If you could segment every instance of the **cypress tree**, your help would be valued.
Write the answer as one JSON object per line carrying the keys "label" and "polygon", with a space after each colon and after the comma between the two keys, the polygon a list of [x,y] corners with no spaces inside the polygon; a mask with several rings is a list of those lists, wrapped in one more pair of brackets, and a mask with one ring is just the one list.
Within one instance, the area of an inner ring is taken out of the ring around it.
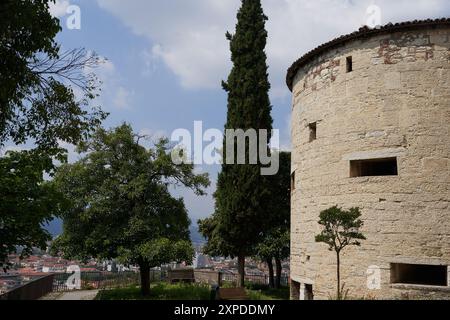
{"label": "cypress tree", "polygon": [[[268,67],[266,61],[265,49],[267,38],[265,24],[268,19],[263,11],[260,0],[242,0],[242,5],[238,13],[236,31],[234,36],[227,32],[226,36],[230,42],[231,56],[233,67],[227,81],[223,83],[223,88],[228,94],[228,114],[225,129],[259,130],[264,129],[268,130],[268,139],[265,143],[267,149],[272,128],[271,106],[269,98],[270,85],[268,79]],[[269,178],[261,175],[262,164],[258,161],[256,165],[248,164],[249,146],[247,142],[246,147],[247,164],[243,165],[224,163],[218,179],[218,188],[215,194],[216,203],[215,222],[215,236],[219,237],[222,245],[221,251],[225,254],[238,258],[239,286],[244,286],[245,270],[245,257],[252,255],[255,247],[264,236],[265,223],[267,223],[267,198],[270,194]],[[226,141],[223,149],[226,156]]]}

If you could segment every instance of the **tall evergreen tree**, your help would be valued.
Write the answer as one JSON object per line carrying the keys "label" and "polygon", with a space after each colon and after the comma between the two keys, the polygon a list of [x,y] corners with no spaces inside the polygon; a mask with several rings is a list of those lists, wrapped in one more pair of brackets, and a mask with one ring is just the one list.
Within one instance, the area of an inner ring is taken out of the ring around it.
{"label": "tall evergreen tree", "polygon": [[[210,242],[207,247],[212,252],[230,256],[238,258],[239,285],[243,287],[245,276],[245,257],[252,255],[256,245],[264,236],[264,225],[267,221],[266,216],[268,210],[264,204],[270,194],[269,178],[261,175],[261,170],[263,166],[259,161],[257,165],[248,164],[243,165],[227,164],[225,160],[218,181],[218,188],[215,194],[216,204],[216,210],[212,218],[200,222],[200,227]],[[267,35],[265,24],[268,19],[263,11],[260,0],[242,0],[242,5],[237,16],[238,22],[234,36],[227,32],[226,36],[230,42],[231,56],[233,67],[227,82],[223,82],[223,88],[228,94],[228,114],[225,129],[241,129],[245,131],[249,129],[267,129],[269,134],[265,144],[268,148],[272,127],[271,106],[268,93],[270,88],[265,50]],[[246,148],[247,164],[250,151],[247,143]],[[224,148],[224,155],[227,155],[226,142]]]}

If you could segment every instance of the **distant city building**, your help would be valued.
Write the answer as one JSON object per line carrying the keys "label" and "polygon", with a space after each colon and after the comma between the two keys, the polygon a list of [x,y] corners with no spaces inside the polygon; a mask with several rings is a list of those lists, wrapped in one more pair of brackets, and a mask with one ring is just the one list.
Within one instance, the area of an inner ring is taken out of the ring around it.
{"label": "distant city building", "polygon": [[212,262],[209,256],[197,252],[195,257],[193,265],[195,269],[199,269],[208,268],[212,267]]}

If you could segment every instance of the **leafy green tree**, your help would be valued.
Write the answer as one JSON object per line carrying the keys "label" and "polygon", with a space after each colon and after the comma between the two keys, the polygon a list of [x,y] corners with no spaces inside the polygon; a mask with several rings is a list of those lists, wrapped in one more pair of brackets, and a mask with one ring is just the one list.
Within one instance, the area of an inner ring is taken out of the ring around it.
{"label": "leafy green tree", "polygon": [[[268,266],[269,270],[269,286],[272,288],[281,288],[282,261],[289,257],[290,249],[290,231],[284,229],[280,227],[276,229],[272,229],[270,233],[265,237],[264,241],[258,244],[256,248],[256,255],[260,260],[265,262]],[[274,266],[273,261],[275,260],[276,266],[276,278],[274,275]]]}
{"label": "leafy green tree", "polygon": [[[264,241],[258,244],[256,248],[256,255],[260,260],[265,262],[268,266],[269,270],[269,286],[272,288],[281,288],[282,262],[290,256],[290,231],[282,228],[277,229],[272,229],[270,233],[265,237]],[[276,272],[276,276],[274,276],[274,266],[273,261],[275,261]]]}
{"label": "leafy green tree", "polygon": [[[288,258],[290,253],[290,207],[291,185],[290,177],[291,171],[291,152],[279,152],[279,170],[277,174],[269,177],[271,194],[269,198],[270,217],[266,220],[265,231],[265,237],[256,247],[255,255],[261,260],[267,263],[269,270],[269,285],[278,289],[281,285],[282,261]],[[273,263],[274,259],[276,267],[276,277],[274,277],[274,267]]]}
{"label": "leafy green tree", "polygon": [[44,171],[49,170],[53,164],[46,155],[42,155],[34,151],[24,151],[22,152],[10,152],[4,157],[0,158],[0,192],[1,196],[0,207],[0,268],[6,269],[8,254],[15,253],[17,248],[21,247],[23,257],[31,253],[34,246],[45,250],[51,237],[47,231],[43,229],[43,225],[51,221],[54,216],[59,216],[64,207],[64,202],[62,197],[50,183],[44,181]]}
{"label": "leafy green tree", "polygon": [[217,214],[213,214],[212,216],[198,221],[199,232],[207,239],[207,241],[203,248],[203,252],[212,256],[224,256],[228,257],[233,255],[232,247],[227,244],[221,236],[219,232]]}
{"label": "leafy green tree", "polygon": [[[0,239],[0,264],[5,265],[5,254],[13,252],[17,246],[24,246],[23,254],[29,253],[32,246],[43,247],[49,236],[42,226],[58,211],[58,202],[50,206],[52,197],[56,196],[43,180],[44,172],[49,173],[54,169],[52,160],[57,159],[64,162],[67,151],[60,147],[60,142],[76,144],[90,134],[107,115],[98,108],[90,106],[90,101],[96,97],[99,83],[94,74],[86,71],[95,68],[101,61],[97,55],[88,53],[82,48],[61,53],[55,37],[61,29],[58,19],[52,17],[49,12],[49,3],[53,0],[1,0],[0,7],[0,150],[7,142],[19,145],[29,142],[37,148],[32,152],[14,153],[1,159],[2,170],[7,170],[1,176],[0,198],[2,198],[0,224],[1,232]],[[9,169],[21,172],[21,176],[14,175]],[[79,94],[75,95],[75,88]]]}
{"label": "leafy green tree", "polygon": [[271,182],[272,194],[269,198],[271,211],[268,228],[269,229],[274,228],[269,233],[273,238],[275,234],[274,244],[277,250],[274,255],[276,266],[276,277],[275,288],[281,288],[282,261],[290,257],[290,232],[291,210],[291,152],[280,152],[279,156],[280,166],[279,173],[271,177]]}
{"label": "leafy green tree", "polygon": [[266,237],[265,241],[259,244],[256,248],[256,258],[266,263],[268,268],[269,274],[269,287],[271,288],[275,288],[275,281],[274,268],[273,259],[274,249],[272,245],[273,243],[271,242],[272,238],[270,237]]}
{"label": "leafy green tree", "polygon": [[[49,12],[49,3],[55,0],[2,0],[0,6],[0,148],[8,141],[20,144],[30,141],[51,155],[60,154],[59,141],[75,144],[102,121],[107,116],[98,108],[91,108],[89,102],[96,96],[99,83],[94,74],[85,71],[94,68],[102,61],[96,54],[88,54],[83,48],[61,53],[60,47],[54,39],[61,28],[58,19],[51,16]],[[74,93],[74,87],[80,93],[77,98]]]}
{"label": "leafy green tree", "polygon": [[70,202],[70,209],[63,213],[63,234],[55,241],[55,248],[69,258],[86,259],[92,257],[100,259],[117,259],[126,264],[139,265],[141,274],[142,295],[148,295],[150,290],[149,269],[163,264],[176,261],[191,261],[194,253],[189,237],[190,222],[183,200],[173,198],[169,192],[169,186],[182,185],[192,189],[197,195],[204,195],[203,189],[209,185],[208,174],[197,175],[193,173],[193,166],[185,164],[176,165],[172,162],[167,140],[162,140],[149,150],[139,144],[140,137],[133,134],[132,128],[125,124],[111,131],[100,129],[87,142],[80,145],[80,152],[85,153],[85,157],[74,164],[61,167],[54,179],[54,183]]}
{"label": "leafy green tree", "polygon": [[360,231],[364,224],[360,218],[361,216],[360,208],[352,208],[347,211],[335,206],[320,213],[320,219],[319,223],[323,228],[322,233],[316,236],[316,242],[324,243],[328,245],[330,251],[335,251],[337,258],[337,299],[342,300],[342,294],[340,274],[340,256],[342,251],[348,246],[360,246],[361,244],[360,240],[365,240],[366,238]]}
{"label": "leafy green tree", "polygon": [[[270,88],[265,50],[267,35],[265,28],[266,18],[259,0],[243,0],[237,16],[238,20],[234,36],[227,32],[227,38],[230,42],[231,56],[233,67],[227,81],[223,83],[223,88],[228,94],[228,114],[225,129],[259,130],[264,128],[269,131],[267,145],[270,139],[270,132],[272,128],[271,107],[268,93]],[[262,163],[255,164],[235,165],[224,163],[218,179],[217,191],[215,194],[216,206],[212,224],[210,220],[200,224],[203,230],[208,229],[205,225],[214,226],[214,230],[211,235],[205,234],[214,244],[210,245],[223,254],[238,258],[239,282],[240,287],[244,285],[245,271],[245,257],[253,255],[254,247],[263,237],[262,226],[267,215],[264,201],[270,193],[267,177],[261,175]],[[250,153],[248,143],[245,151],[247,159]],[[224,155],[228,154],[225,142],[224,147]]]}

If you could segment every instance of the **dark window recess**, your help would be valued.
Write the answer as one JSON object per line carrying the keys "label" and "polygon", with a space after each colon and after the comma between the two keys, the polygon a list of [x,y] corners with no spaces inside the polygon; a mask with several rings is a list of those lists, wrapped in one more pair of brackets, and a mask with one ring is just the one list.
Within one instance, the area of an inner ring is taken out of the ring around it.
{"label": "dark window recess", "polygon": [[448,276],[447,270],[447,266],[424,265],[402,264],[391,264],[391,283],[396,284],[415,284],[419,285],[442,286],[447,286]]}
{"label": "dark window recess", "polygon": [[294,171],[291,175],[291,191],[294,191],[296,187],[296,182],[295,173]]}
{"label": "dark window recess", "polygon": [[309,138],[309,142],[314,142],[312,141],[317,140],[317,124],[316,122],[314,123],[309,124],[309,134],[310,134]]}
{"label": "dark window recess", "polygon": [[291,299],[294,300],[300,300],[300,294],[301,284],[298,282],[291,280],[290,288],[291,292]]}
{"label": "dark window recess", "polygon": [[382,176],[394,176],[398,175],[397,158],[387,158],[385,159],[357,160],[350,162],[350,176],[353,177]]}
{"label": "dark window recess", "polygon": [[305,300],[310,301],[314,300],[314,296],[313,285],[305,284]]}
{"label": "dark window recess", "polygon": [[351,56],[350,56],[346,58],[346,65],[347,73],[349,73],[353,71],[353,61]]}

